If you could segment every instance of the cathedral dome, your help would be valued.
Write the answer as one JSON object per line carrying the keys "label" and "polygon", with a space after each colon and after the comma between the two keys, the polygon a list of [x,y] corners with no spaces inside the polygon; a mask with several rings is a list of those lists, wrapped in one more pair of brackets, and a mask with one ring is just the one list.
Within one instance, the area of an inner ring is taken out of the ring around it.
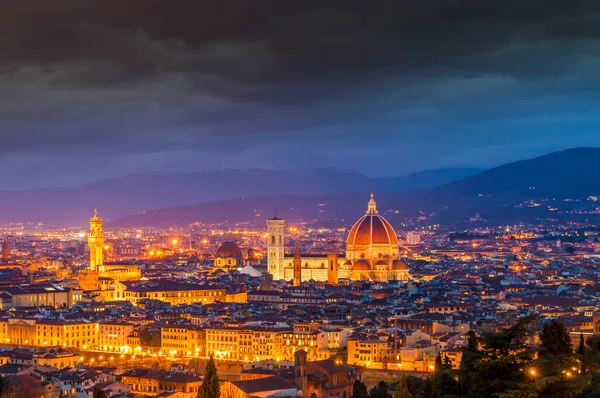
{"label": "cathedral dome", "polygon": [[408,270],[408,268],[405,262],[399,259],[397,259],[392,262],[392,270]]}
{"label": "cathedral dome", "polygon": [[215,253],[215,257],[226,258],[242,258],[243,256],[242,252],[238,245],[231,241],[227,241],[222,243]]}
{"label": "cathedral dome", "polygon": [[367,246],[375,244],[393,245],[397,246],[398,242],[396,234],[393,228],[386,219],[378,214],[373,196],[371,193],[371,198],[369,202],[367,212],[354,225],[351,229],[347,241],[347,246],[354,247],[363,245]]}
{"label": "cathedral dome", "polygon": [[370,271],[371,269],[370,263],[365,259],[361,258],[354,263],[352,267],[352,271]]}

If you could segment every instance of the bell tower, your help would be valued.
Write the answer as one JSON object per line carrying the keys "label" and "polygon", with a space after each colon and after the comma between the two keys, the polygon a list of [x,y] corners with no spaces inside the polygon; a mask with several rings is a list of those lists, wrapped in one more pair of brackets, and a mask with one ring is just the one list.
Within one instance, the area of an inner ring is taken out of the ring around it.
{"label": "bell tower", "polygon": [[267,248],[268,252],[267,256],[268,260],[268,272],[273,276],[273,280],[279,280],[284,278],[283,272],[284,252],[284,236],[285,220],[276,217],[267,220]]}
{"label": "bell tower", "polygon": [[293,265],[293,286],[300,286],[301,282],[301,257],[298,242],[296,242],[295,247]]}
{"label": "bell tower", "polygon": [[2,248],[2,259],[5,261],[3,262],[8,262],[10,254],[8,242],[7,237],[5,237],[3,241]]}
{"label": "bell tower", "polygon": [[328,283],[337,285],[338,283],[338,254],[336,253],[330,253],[327,255],[328,265]]}
{"label": "bell tower", "polygon": [[88,244],[90,252],[90,265],[89,269],[92,271],[103,272],[103,260],[104,238],[102,223],[102,219],[98,215],[96,207],[94,210],[94,216],[90,220],[90,231],[88,237]]}

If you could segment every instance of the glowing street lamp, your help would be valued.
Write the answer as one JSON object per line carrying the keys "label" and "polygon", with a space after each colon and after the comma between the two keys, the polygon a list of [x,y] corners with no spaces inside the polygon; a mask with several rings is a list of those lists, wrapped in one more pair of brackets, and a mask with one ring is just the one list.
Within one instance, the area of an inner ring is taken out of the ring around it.
{"label": "glowing street lamp", "polygon": [[536,370],[534,369],[530,369],[529,373],[531,377],[535,377],[537,374]]}

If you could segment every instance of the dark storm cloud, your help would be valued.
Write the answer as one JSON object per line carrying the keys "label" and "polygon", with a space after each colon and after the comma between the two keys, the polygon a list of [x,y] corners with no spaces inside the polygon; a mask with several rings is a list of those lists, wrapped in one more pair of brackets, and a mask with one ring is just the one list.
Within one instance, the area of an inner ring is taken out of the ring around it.
{"label": "dark storm cloud", "polygon": [[391,174],[449,165],[488,165],[570,146],[600,144],[597,131],[600,81],[600,4],[590,1],[527,1],[433,0],[422,2],[396,0],[368,1],[186,1],[149,0],[23,1],[0,9],[0,127],[2,138],[0,167],[10,164],[16,171],[8,186],[71,183],[107,176],[156,170],[175,171],[222,167],[263,167],[282,168],[332,165],[355,168],[368,174]]}

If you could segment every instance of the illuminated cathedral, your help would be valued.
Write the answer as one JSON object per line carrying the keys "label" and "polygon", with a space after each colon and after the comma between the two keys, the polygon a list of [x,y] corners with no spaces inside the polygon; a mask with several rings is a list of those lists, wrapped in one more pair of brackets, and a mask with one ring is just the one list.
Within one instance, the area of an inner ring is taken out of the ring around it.
{"label": "illuminated cathedral", "polygon": [[302,281],[314,280],[335,283],[341,278],[353,280],[378,281],[386,282],[393,280],[408,281],[411,277],[407,266],[399,257],[399,246],[396,233],[393,228],[385,218],[379,214],[373,194],[371,194],[366,213],[353,225],[347,237],[345,255],[330,253],[325,256],[300,256],[296,248],[294,255],[285,254],[285,221],[277,217],[267,220],[268,272],[272,274],[274,279],[292,280],[296,286]]}

